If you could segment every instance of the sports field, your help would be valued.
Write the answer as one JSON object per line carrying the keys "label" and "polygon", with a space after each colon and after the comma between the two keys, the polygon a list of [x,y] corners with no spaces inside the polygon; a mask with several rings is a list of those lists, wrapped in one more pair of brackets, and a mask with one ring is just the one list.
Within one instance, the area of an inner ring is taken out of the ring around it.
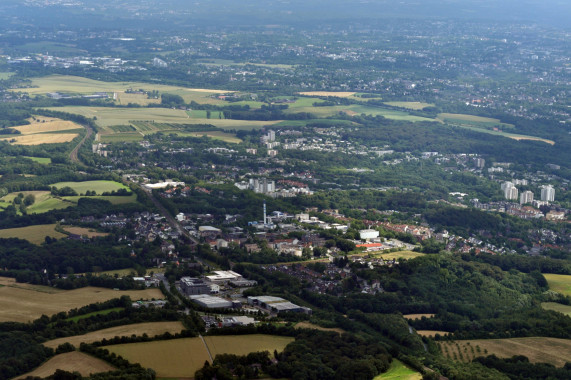
{"label": "sports field", "polygon": [[150,338],[168,332],[172,334],[180,333],[184,328],[181,322],[177,321],[175,322],[156,322],[142,323],[113,327],[92,332],[82,335],[60,338],[45,342],[44,345],[55,349],[59,345],[68,342],[77,347],[83,342],[88,343],[114,338],[116,336],[122,337],[135,335],[140,336],[146,333]]}
{"label": "sports field", "polygon": [[375,377],[374,380],[421,380],[423,375],[419,373],[408,367],[398,360],[394,359],[393,360],[388,371]]}
{"label": "sports field", "polygon": [[54,356],[35,370],[15,378],[18,379],[25,379],[28,377],[39,377],[43,378],[53,375],[58,368],[69,372],[79,372],[82,376],[87,377],[91,374],[115,370],[115,367],[102,360],[80,352],[75,351]]}
{"label": "sports field", "polygon": [[541,303],[541,305],[543,309],[556,311],[571,317],[571,306],[569,305],[564,305],[559,303],[551,302],[543,302],[545,303]]}
{"label": "sports field", "polygon": [[0,238],[16,238],[26,240],[33,244],[40,244],[44,242],[46,236],[59,239],[67,237],[68,236],[55,230],[55,224],[48,224],[46,225],[37,225],[18,228],[4,229],[0,230]]}
{"label": "sports field", "polygon": [[469,340],[462,340],[438,343],[444,355],[453,359],[467,362],[478,356],[485,356],[493,354],[501,358],[507,358],[517,355],[524,355],[533,363],[549,363],[561,368],[571,357],[571,340],[567,339],[562,339],[542,337],[529,337],[527,338],[491,339]]}
{"label": "sports field", "polygon": [[[211,361],[206,347],[200,338],[185,338],[172,340],[105,346],[108,350],[122,356],[131,362],[138,363],[144,367],[153,368],[157,373],[157,377],[168,377],[173,378],[192,377],[197,370],[203,367],[205,361]],[[242,355],[258,351],[283,351],[286,345],[293,341],[294,338],[256,334],[254,335],[224,336],[209,336],[203,337],[212,356],[222,353],[228,353]]]}
{"label": "sports field", "polygon": [[43,314],[50,315],[98,302],[102,302],[125,295],[130,296],[132,300],[147,299],[163,299],[163,294],[157,289],[133,290],[124,291],[92,287],[88,287],[66,291],[47,287],[16,283],[14,279],[8,278],[0,278],[0,292],[0,322],[14,321],[19,322],[28,322],[38,318]]}
{"label": "sports field", "polygon": [[546,274],[543,274],[549,285],[549,289],[560,293],[567,296],[571,296],[571,275]]}

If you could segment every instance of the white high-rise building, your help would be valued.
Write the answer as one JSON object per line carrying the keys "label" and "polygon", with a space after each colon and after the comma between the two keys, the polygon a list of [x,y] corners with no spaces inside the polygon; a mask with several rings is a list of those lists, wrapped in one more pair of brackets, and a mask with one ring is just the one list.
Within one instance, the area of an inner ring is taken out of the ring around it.
{"label": "white high-rise building", "polygon": [[549,185],[547,185],[541,187],[541,200],[544,201],[552,202],[554,201],[555,191],[553,187]]}
{"label": "white high-rise building", "polygon": [[503,190],[505,198],[508,200],[517,200],[518,198],[518,189],[513,186],[515,185],[511,182],[507,181],[507,182],[502,183],[501,188]]}
{"label": "white high-rise building", "polygon": [[533,192],[529,191],[525,191],[521,193],[520,198],[520,204],[524,205],[522,204],[532,203],[534,199],[534,195]]}

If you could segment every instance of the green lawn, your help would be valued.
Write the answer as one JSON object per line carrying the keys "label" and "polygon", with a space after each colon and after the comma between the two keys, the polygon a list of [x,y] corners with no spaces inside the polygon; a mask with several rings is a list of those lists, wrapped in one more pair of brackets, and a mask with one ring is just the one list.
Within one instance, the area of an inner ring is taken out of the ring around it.
{"label": "green lawn", "polygon": [[366,105],[353,104],[349,105],[330,106],[318,107],[309,106],[305,107],[296,107],[285,111],[289,113],[306,112],[314,115],[317,117],[330,117],[344,113],[350,116],[363,114],[377,116],[382,116],[389,119],[415,122],[418,121],[435,121],[432,119],[411,115],[406,112],[386,109],[387,108],[364,106]]}
{"label": "green lawn", "polygon": [[571,275],[546,274],[543,274],[547,281],[549,286],[549,289],[560,293],[567,296],[571,296]]}
{"label": "green lawn", "polygon": [[545,303],[541,303],[541,305],[543,309],[556,311],[571,317],[571,306],[569,305],[564,305],[559,303],[551,302],[543,302]]}
{"label": "green lawn", "polygon": [[70,187],[75,190],[79,194],[83,194],[87,191],[95,191],[99,195],[104,192],[108,192],[115,191],[120,189],[124,189],[129,190],[128,187],[120,183],[114,181],[99,180],[95,181],[71,182],[61,182],[50,185],[59,189],[65,187]]}
{"label": "green lawn", "polygon": [[105,200],[110,202],[114,205],[133,203],[137,202],[137,198],[136,194],[132,194],[128,196],[74,196],[62,197],[62,198],[75,204],[79,201],[80,198],[84,198],[97,199]]}
{"label": "green lawn", "polygon": [[51,159],[52,158],[40,157],[22,156],[22,157],[30,159],[41,164],[49,164],[52,162]]}
{"label": "green lawn", "polygon": [[406,366],[401,362],[395,359],[394,358],[388,371],[375,377],[374,380],[419,380],[423,378],[421,374]]}

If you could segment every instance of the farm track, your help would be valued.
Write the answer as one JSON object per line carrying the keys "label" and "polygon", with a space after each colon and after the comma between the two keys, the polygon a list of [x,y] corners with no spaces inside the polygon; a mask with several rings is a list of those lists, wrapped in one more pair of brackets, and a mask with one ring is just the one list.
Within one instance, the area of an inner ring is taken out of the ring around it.
{"label": "farm track", "polygon": [[92,128],[88,126],[84,126],[84,127],[87,131],[86,135],[84,137],[71,152],[69,157],[72,162],[80,163],[78,162],[80,162],[78,158],[78,152],[81,147],[87,139],[91,136],[93,132]]}

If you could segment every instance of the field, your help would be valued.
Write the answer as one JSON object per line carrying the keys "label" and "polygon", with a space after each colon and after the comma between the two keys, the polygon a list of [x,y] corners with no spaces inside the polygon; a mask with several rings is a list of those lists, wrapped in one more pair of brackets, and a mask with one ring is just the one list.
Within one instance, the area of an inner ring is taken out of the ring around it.
{"label": "field", "polygon": [[364,105],[354,104],[349,105],[330,106],[316,107],[311,106],[303,107],[297,107],[286,110],[287,113],[306,112],[322,118],[338,115],[342,112],[349,115],[357,115],[362,113],[364,114],[376,116],[382,116],[389,119],[415,122],[418,121],[436,121],[433,119],[411,115],[406,112],[377,107],[372,107]]}
{"label": "field", "polygon": [[13,137],[5,138],[1,138],[0,140],[4,141],[8,141],[16,145],[35,145],[48,144],[65,143],[70,142],[78,136],[78,134],[72,133],[38,133],[40,134],[18,135],[13,135]]}
{"label": "field", "polygon": [[28,322],[38,318],[43,314],[50,315],[98,302],[102,302],[125,295],[130,296],[132,300],[147,299],[163,299],[163,294],[157,289],[122,291],[102,288],[88,287],[66,291],[47,287],[16,283],[14,279],[0,278],[0,292],[0,322],[14,321],[19,322]]}
{"label": "field", "polygon": [[52,375],[58,368],[70,372],[78,372],[85,377],[95,373],[112,371],[116,368],[102,360],[80,352],[70,352],[54,356],[41,366],[33,371],[18,377],[15,379],[24,379],[28,377],[39,377],[44,378]]}
{"label": "field", "polygon": [[300,322],[295,325],[296,330],[297,329],[313,329],[323,331],[333,331],[339,333],[337,334],[342,334],[346,331],[340,328],[327,328],[319,326],[309,322]]}
{"label": "field", "polygon": [[137,105],[146,106],[150,104],[158,104],[162,101],[159,99],[149,99],[147,95],[142,93],[126,93],[123,91],[119,92],[115,92],[116,98],[117,103],[120,105],[137,104]]}
{"label": "field", "polygon": [[413,259],[417,257],[423,256],[424,254],[420,252],[408,251],[400,251],[398,252],[392,252],[376,254],[375,257],[381,257],[386,260],[401,259],[406,259],[408,260]]}
{"label": "field", "polygon": [[99,195],[105,192],[110,192],[115,191],[120,189],[124,189],[129,190],[129,188],[120,183],[113,181],[98,180],[96,181],[70,182],[61,182],[50,185],[59,189],[65,187],[70,187],[75,190],[79,194],[83,194],[87,191],[95,191]]}
{"label": "field", "polygon": [[[201,368],[206,360],[210,361],[207,349],[200,338],[186,338],[174,340],[115,345],[104,347],[110,351],[122,356],[129,361],[140,364],[144,367],[153,368],[157,373],[157,377],[192,377],[195,371]],[[230,353],[238,355],[243,355],[251,352],[267,350],[271,352],[275,350],[282,351],[294,338],[255,334],[257,335],[225,336],[209,336],[203,337],[213,357],[220,353]]]}
{"label": "field", "polygon": [[437,334],[441,335],[442,336],[449,334],[450,333],[445,331],[427,330],[419,330],[418,329],[417,334],[423,337],[433,337]]}
{"label": "field", "polygon": [[394,101],[392,102],[386,102],[385,104],[392,106],[404,108],[414,110],[421,110],[428,107],[432,107],[435,105],[434,104],[419,102]]}
{"label": "field", "polygon": [[553,302],[543,302],[545,303],[541,303],[541,305],[543,309],[556,311],[571,317],[571,306],[569,305],[565,305]]}
{"label": "field", "polygon": [[60,338],[45,342],[44,345],[55,349],[59,345],[68,342],[77,347],[83,342],[90,343],[103,340],[104,339],[110,339],[116,336],[130,336],[135,335],[140,336],[145,333],[150,337],[163,334],[169,332],[172,334],[180,333],[184,328],[181,322],[178,321],[174,322],[156,322],[142,323],[113,327],[92,332],[82,335]]}
{"label": "field", "polygon": [[395,359],[394,358],[388,371],[382,374],[375,377],[374,380],[418,380],[422,379],[422,375],[419,373],[408,367],[398,360]]}
{"label": "field", "polygon": [[13,77],[13,73],[9,72],[0,72],[0,80],[4,80],[9,79],[12,75]]}
{"label": "field", "polygon": [[66,319],[66,321],[71,321],[76,322],[83,319],[89,318],[96,315],[107,315],[113,312],[118,312],[124,310],[124,308],[122,307],[115,307],[117,308],[112,308],[93,312],[76,316],[72,317]]}
{"label": "field", "polygon": [[40,244],[44,242],[46,236],[59,239],[61,238],[65,238],[67,235],[61,233],[55,230],[55,224],[50,224],[46,225],[39,225],[16,228],[6,229],[0,230],[0,238],[17,238],[27,240],[31,243],[36,244]]}
{"label": "field", "polygon": [[86,236],[90,238],[97,237],[101,237],[109,235],[108,233],[98,232],[92,229],[88,228],[72,226],[67,226],[63,228],[65,229],[64,230],[69,233],[83,236]]}
{"label": "field", "polygon": [[50,164],[51,162],[51,158],[47,157],[35,157],[27,156],[23,156],[21,157],[27,158],[38,163],[43,164]]}
{"label": "field", "polygon": [[23,135],[43,133],[53,132],[57,132],[73,130],[82,129],[82,127],[74,122],[57,119],[50,119],[46,122],[42,122],[38,121],[39,119],[34,120],[30,119],[31,124],[13,127],[11,128],[17,130]]}
{"label": "field", "polygon": [[355,92],[342,92],[322,91],[313,91],[311,92],[301,92],[298,94],[306,96],[327,97],[349,97],[355,95]]}
{"label": "field", "polygon": [[224,141],[230,143],[240,143],[243,141],[237,137],[233,134],[219,131],[209,131],[207,132],[176,132],[176,136],[187,137],[201,137],[205,136],[213,139],[218,140]]}
{"label": "field", "polygon": [[544,274],[543,274],[547,281],[549,286],[549,289],[560,293],[567,296],[571,296],[571,275]]}
{"label": "field", "polygon": [[540,337],[530,337],[528,338],[494,339],[482,340],[468,340],[445,342],[438,342],[444,355],[450,358],[467,362],[478,356],[485,356],[493,354],[502,358],[507,358],[517,355],[524,355],[533,363],[547,362],[561,368],[571,356],[571,340],[563,339]]}
{"label": "field", "polygon": [[33,88],[14,89],[14,91],[20,91],[27,92],[31,95],[44,95],[51,92],[61,92],[69,94],[91,94],[95,92],[119,93],[124,92],[129,89],[137,90],[142,88],[146,91],[156,90],[162,93],[176,94],[182,96],[187,103],[193,100],[199,103],[206,104],[222,104],[224,101],[211,98],[210,96],[214,94],[227,93],[231,91],[187,88],[177,86],[173,86],[135,82],[104,82],[76,76],[53,75],[45,77],[31,79]]}
{"label": "field", "polygon": [[425,313],[421,314],[411,314],[403,315],[404,318],[408,320],[413,320],[420,319],[423,317],[428,318],[432,318],[436,315],[435,314]]}

